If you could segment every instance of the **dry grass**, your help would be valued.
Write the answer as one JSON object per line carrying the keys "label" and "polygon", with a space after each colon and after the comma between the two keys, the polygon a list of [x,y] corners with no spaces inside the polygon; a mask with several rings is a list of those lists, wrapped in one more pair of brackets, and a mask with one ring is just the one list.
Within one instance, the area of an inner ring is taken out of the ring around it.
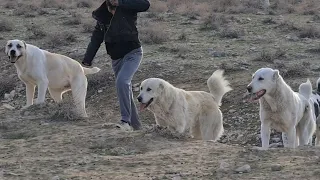
{"label": "dry grass", "polygon": [[76,35],[71,32],[67,31],[62,32],[52,33],[51,33],[46,36],[46,46],[47,44],[49,48],[53,48],[58,47],[70,45],[70,43],[76,42],[77,40],[77,39]]}
{"label": "dry grass", "polygon": [[83,18],[80,14],[74,13],[72,13],[72,16],[67,19],[67,20],[63,22],[63,25],[70,26],[76,25],[80,25],[82,22],[82,18]]}
{"label": "dry grass", "polygon": [[304,26],[301,28],[298,36],[301,38],[320,38],[320,28],[318,26],[314,26],[314,25],[312,26]]}
{"label": "dry grass", "polygon": [[155,23],[151,22],[147,21],[149,22],[145,22],[140,29],[140,38],[142,42],[149,44],[160,44],[164,42],[168,41],[169,37],[167,33],[164,30],[166,29],[164,24],[163,24],[159,22]]}
{"label": "dry grass", "polygon": [[71,97],[66,97],[68,98],[64,98],[62,102],[57,104],[53,110],[52,111],[54,112],[50,118],[51,120],[56,121],[70,121],[83,119],[75,107],[75,105]]}
{"label": "dry grass", "polygon": [[212,14],[203,19],[203,21],[200,27],[200,30],[220,30],[221,27],[225,27],[230,21],[230,19],[225,15],[224,14],[212,13]]}
{"label": "dry grass", "polygon": [[224,28],[220,31],[219,36],[222,38],[240,38],[240,37],[245,35],[245,31],[243,29],[233,26],[227,26],[229,27]]}
{"label": "dry grass", "polygon": [[306,77],[310,75],[310,63],[306,62],[301,62],[303,63],[296,64],[292,64],[276,63],[273,67],[280,70],[280,74],[285,78],[292,78],[297,77],[301,78],[302,77]]}
{"label": "dry grass", "polygon": [[1,78],[0,79],[0,99],[3,99],[5,94],[5,93],[9,93],[16,87],[17,83],[17,81],[18,81],[16,77],[8,76],[9,77]]}
{"label": "dry grass", "polygon": [[35,39],[44,38],[47,34],[45,30],[39,25],[33,24],[26,26],[28,31],[32,34],[29,37],[29,39]]}
{"label": "dry grass", "polygon": [[83,0],[79,0],[81,1],[76,2],[76,7],[81,8],[90,8],[94,6],[92,5],[94,5],[92,1]]}
{"label": "dry grass", "polygon": [[82,32],[85,33],[92,33],[94,29],[94,25],[92,21],[86,21],[82,23]]}
{"label": "dry grass", "polygon": [[254,58],[253,61],[267,62],[272,63],[277,59],[279,59],[285,57],[286,53],[286,51],[282,49],[278,49],[275,51],[270,51],[264,50],[260,53],[258,57]]}
{"label": "dry grass", "polygon": [[12,23],[5,19],[0,19],[0,32],[5,32],[12,31],[14,27],[13,23]]}

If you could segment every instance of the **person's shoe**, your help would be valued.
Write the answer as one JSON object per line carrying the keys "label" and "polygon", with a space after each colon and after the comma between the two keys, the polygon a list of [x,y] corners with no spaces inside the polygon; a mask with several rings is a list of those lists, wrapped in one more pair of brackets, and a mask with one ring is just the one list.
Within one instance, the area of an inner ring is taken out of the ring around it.
{"label": "person's shoe", "polygon": [[93,65],[85,62],[81,62],[81,63],[84,67],[89,68]]}
{"label": "person's shoe", "polygon": [[121,121],[120,123],[116,125],[116,127],[122,130],[127,131],[133,131],[132,127],[129,125],[130,124],[124,121]]}

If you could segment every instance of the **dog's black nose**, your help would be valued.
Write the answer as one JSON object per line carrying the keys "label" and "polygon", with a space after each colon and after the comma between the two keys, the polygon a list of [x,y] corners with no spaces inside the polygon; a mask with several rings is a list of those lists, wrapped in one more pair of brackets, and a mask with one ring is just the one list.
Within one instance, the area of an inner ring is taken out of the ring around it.
{"label": "dog's black nose", "polygon": [[142,97],[140,96],[137,98],[138,102],[141,102],[142,101]]}
{"label": "dog's black nose", "polygon": [[252,91],[252,87],[250,86],[248,86],[247,89],[250,94]]}
{"label": "dog's black nose", "polygon": [[17,53],[16,52],[15,50],[11,50],[10,53],[11,56],[13,56]]}

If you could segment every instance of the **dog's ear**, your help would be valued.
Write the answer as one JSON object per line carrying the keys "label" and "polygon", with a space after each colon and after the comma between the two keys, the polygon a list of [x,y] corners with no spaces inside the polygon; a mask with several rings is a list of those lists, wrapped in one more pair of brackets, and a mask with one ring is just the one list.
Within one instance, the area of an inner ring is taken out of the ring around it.
{"label": "dog's ear", "polygon": [[273,75],[273,79],[274,81],[278,79],[280,75],[279,72],[280,71],[276,69],[275,71],[274,69]]}
{"label": "dog's ear", "polygon": [[27,48],[26,43],[23,39],[22,41],[24,44],[25,50]]}
{"label": "dog's ear", "polygon": [[161,82],[159,85],[159,89],[162,90],[164,89],[164,84]]}

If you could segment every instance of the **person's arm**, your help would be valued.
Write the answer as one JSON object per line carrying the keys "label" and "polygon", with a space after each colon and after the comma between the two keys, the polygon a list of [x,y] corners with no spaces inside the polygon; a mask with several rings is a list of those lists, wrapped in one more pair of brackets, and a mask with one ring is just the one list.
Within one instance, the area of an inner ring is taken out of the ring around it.
{"label": "person's arm", "polygon": [[148,10],[150,6],[150,4],[149,0],[118,0],[118,6],[123,8],[132,10],[138,12],[143,12]]}
{"label": "person's arm", "polygon": [[101,45],[101,44],[104,40],[104,31],[102,30],[101,29],[99,24],[98,21],[92,33],[90,44],[89,42],[84,58],[82,62],[82,64],[90,66],[92,65],[92,62],[97,52]]}

